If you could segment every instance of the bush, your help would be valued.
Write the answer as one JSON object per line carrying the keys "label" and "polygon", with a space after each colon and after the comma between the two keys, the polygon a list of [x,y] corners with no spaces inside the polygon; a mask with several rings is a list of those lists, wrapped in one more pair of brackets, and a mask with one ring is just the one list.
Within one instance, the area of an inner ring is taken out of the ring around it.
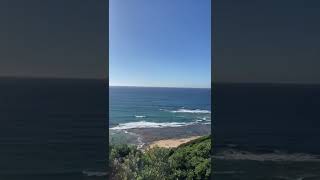
{"label": "bush", "polygon": [[110,146],[109,163],[110,161],[111,179],[132,180],[130,179],[147,180],[151,179],[160,180],[183,179],[210,179],[211,171],[211,159],[210,155],[211,147],[211,136],[206,136],[182,145],[174,149],[169,149],[156,147],[148,149],[144,152],[138,150],[135,146],[121,145],[116,145]]}

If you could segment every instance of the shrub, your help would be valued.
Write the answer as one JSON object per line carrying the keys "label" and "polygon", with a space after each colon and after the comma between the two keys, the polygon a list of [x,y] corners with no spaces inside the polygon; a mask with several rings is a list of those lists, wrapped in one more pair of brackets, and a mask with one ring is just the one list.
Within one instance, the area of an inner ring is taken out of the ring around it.
{"label": "shrub", "polygon": [[121,145],[114,145],[110,146],[109,155],[111,175],[110,179],[132,180],[130,179],[147,180],[151,179],[160,180],[183,179],[210,179],[211,173],[211,159],[210,155],[211,147],[211,136],[205,136],[189,142],[173,149],[169,149],[156,147],[147,150],[143,152],[135,147],[123,144]]}

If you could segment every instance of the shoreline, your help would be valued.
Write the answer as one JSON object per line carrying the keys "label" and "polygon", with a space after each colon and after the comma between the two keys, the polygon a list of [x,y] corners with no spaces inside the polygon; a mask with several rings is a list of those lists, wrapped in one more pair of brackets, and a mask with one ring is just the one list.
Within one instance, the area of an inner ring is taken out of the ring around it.
{"label": "shoreline", "polygon": [[[117,143],[132,144],[137,145],[140,149],[145,149],[149,148],[153,144],[157,144],[161,146],[172,147],[188,142],[193,139],[188,139],[191,138],[200,137],[208,135],[211,133],[211,125],[201,124],[197,124],[195,125],[191,125],[179,127],[175,127],[153,128],[141,128],[122,130],[113,130],[109,131],[109,139],[111,136],[113,142]],[[163,145],[167,143],[169,145]]]}
{"label": "shoreline", "polygon": [[182,138],[178,138],[180,139],[176,138],[168,139],[158,140],[151,143],[146,147],[149,148],[159,147],[166,148],[175,148],[181,145],[182,144],[184,144],[191,141],[199,138],[203,136],[189,136],[191,137]]}

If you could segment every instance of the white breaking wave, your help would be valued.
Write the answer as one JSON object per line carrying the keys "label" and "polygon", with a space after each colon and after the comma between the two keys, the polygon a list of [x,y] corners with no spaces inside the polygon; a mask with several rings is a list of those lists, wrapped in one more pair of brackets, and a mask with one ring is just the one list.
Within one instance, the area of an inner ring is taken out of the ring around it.
{"label": "white breaking wave", "polygon": [[175,111],[170,111],[173,113],[203,113],[208,114],[212,112],[208,110],[194,109],[195,110],[187,109],[179,109]]}
{"label": "white breaking wave", "polygon": [[204,117],[200,119],[203,119],[201,120],[207,121],[211,121],[211,118],[209,117]]}
{"label": "white breaking wave", "polygon": [[224,151],[219,153],[217,153],[214,157],[215,159],[232,160],[242,160],[263,161],[283,161],[304,162],[320,162],[320,157],[317,155],[308,154],[302,153],[294,153],[290,154],[278,152],[279,153],[267,153],[261,154],[253,153],[245,151],[227,150]]}
{"label": "white breaking wave", "polygon": [[147,116],[139,115],[135,115],[136,118],[145,118]]}
{"label": "white breaking wave", "polygon": [[107,172],[92,171],[87,171],[86,170],[82,171],[83,174],[87,176],[94,176],[98,177],[107,176]]}
{"label": "white breaking wave", "polygon": [[206,117],[201,117],[203,118],[199,117],[198,118],[196,121],[197,122],[211,122],[211,119]]}
{"label": "white breaking wave", "polygon": [[210,121],[197,120],[195,121],[199,124],[207,125],[210,125],[212,123]]}
{"label": "white breaking wave", "polygon": [[190,125],[195,124],[195,122],[166,122],[160,123],[156,122],[138,121],[140,122],[134,122],[122,123],[117,126],[111,128],[109,129],[116,130],[124,130],[128,129],[143,128],[156,128],[173,127],[178,127]]}

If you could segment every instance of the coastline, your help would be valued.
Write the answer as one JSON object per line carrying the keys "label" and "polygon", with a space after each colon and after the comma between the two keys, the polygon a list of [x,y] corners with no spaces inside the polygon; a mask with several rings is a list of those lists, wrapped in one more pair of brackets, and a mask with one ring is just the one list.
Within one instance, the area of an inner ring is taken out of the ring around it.
{"label": "coastline", "polygon": [[178,138],[180,139],[175,138],[169,139],[160,140],[152,142],[148,147],[149,148],[159,147],[168,148],[175,148],[181,145],[182,144],[184,144],[193,140],[197,139],[201,137],[204,137],[202,136],[190,136],[192,137],[182,138]]}
{"label": "coastline", "polygon": [[190,141],[189,138],[200,137],[211,134],[211,125],[205,124],[197,124],[195,125],[191,125],[180,127],[175,127],[153,128],[142,128],[122,130],[111,130],[109,135],[109,141],[111,137],[110,142],[124,144],[133,144],[137,145],[140,149],[145,149],[156,143],[161,146],[167,146],[171,147],[179,145],[186,142]]}

